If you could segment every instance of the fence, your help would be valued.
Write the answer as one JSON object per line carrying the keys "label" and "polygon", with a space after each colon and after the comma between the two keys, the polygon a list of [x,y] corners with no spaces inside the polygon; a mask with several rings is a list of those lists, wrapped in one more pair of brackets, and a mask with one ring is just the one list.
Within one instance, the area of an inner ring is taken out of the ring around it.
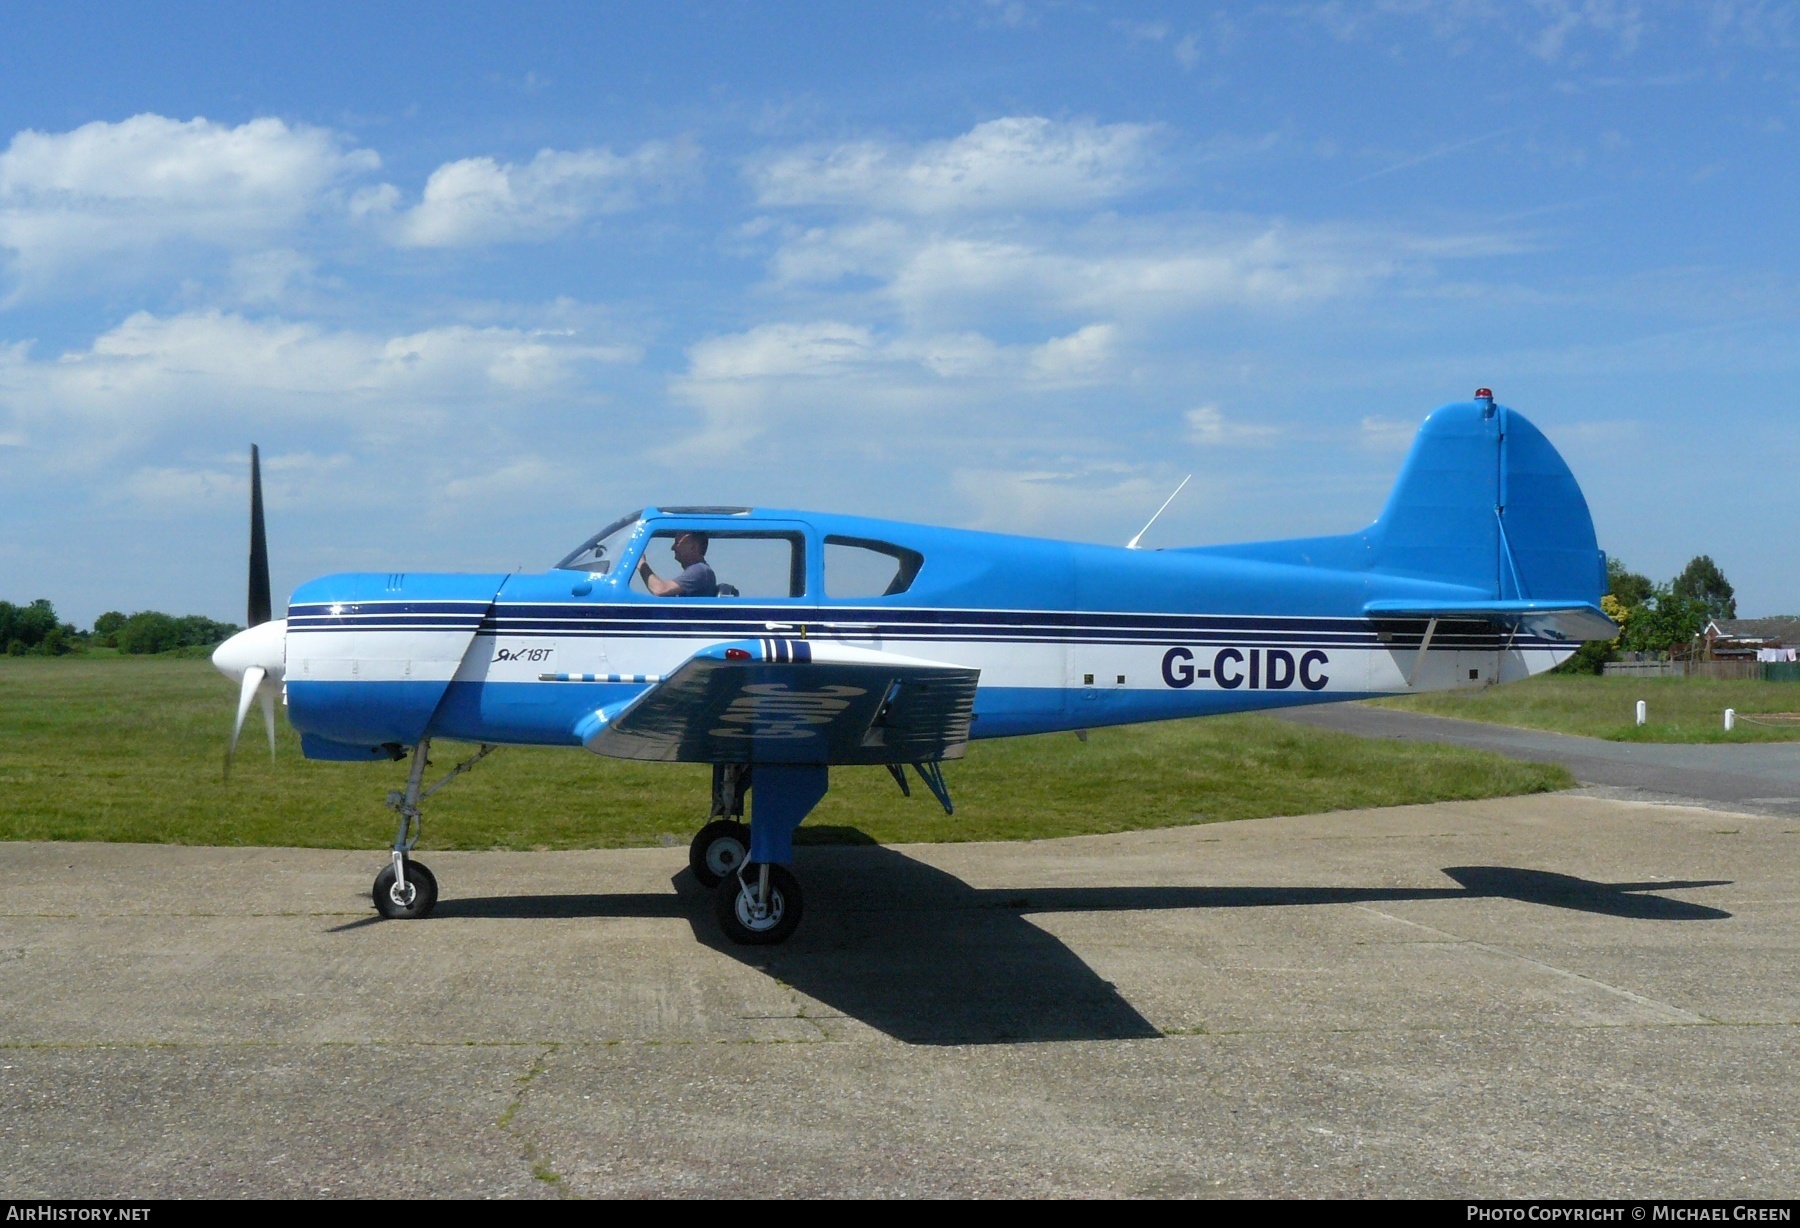
{"label": "fence", "polygon": [[1800,664],[1746,661],[1660,661],[1647,660],[1611,662],[1604,664],[1604,675],[1609,676],[1694,678],[1716,680],[1800,681]]}

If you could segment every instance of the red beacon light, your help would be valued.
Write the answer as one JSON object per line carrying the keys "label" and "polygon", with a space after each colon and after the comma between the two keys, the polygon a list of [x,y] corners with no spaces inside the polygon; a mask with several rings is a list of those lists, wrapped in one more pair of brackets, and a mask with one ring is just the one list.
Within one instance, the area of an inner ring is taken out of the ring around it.
{"label": "red beacon light", "polygon": [[1485,387],[1477,389],[1474,394],[1474,398],[1480,400],[1493,401],[1494,395],[1492,391]]}
{"label": "red beacon light", "polygon": [[740,648],[732,647],[726,649],[725,656],[727,660],[740,661],[749,660],[752,654],[747,650]]}

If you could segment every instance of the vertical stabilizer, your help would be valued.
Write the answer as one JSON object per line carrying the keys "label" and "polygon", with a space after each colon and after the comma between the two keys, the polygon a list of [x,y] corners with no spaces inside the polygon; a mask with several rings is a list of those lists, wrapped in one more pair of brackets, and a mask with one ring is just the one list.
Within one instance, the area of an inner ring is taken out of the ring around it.
{"label": "vertical stabilizer", "polygon": [[1590,511],[1574,477],[1554,447],[1525,417],[1485,398],[1443,406],[1429,416],[1417,436],[1385,508],[1369,532],[1374,571],[1464,586],[1500,601],[1574,601],[1593,605],[1604,588],[1604,561],[1597,547]]}

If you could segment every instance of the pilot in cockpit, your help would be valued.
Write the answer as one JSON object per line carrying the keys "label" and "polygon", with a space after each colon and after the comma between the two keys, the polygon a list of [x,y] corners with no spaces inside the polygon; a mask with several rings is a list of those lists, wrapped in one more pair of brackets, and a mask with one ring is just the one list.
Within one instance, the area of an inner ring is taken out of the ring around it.
{"label": "pilot in cockpit", "polygon": [[684,531],[676,534],[672,544],[674,558],[681,571],[671,580],[661,579],[651,569],[647,555],[639,560],[638,573],[651,594],[660,597],[717,597],[720,590],[713,570],[704,558],[710,541],[705,533]]}

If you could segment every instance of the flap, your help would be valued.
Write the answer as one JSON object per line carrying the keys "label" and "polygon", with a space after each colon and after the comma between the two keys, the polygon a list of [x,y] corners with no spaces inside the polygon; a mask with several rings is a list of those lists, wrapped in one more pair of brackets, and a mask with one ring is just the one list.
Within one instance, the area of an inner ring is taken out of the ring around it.
{"label": "flap", "polygon": [[655,761],[853,764],[912,763],[959,757],[968,739],[979,670],[829,642],[767,638],[716,644],[698,652],[668,676],[633,699],[592,713],[575,727],[587,750],[613,757]]}
{"label": "flap", "polygon": [[1372,617],[1480,619],[1506,627],[1516,627],[1529,634],[1560,641],[1610,640],[1619,634],[1619,627],[1597,606],[1593,604],[1526,600],[1502,600],[1462,603],[1454,602],[1425,605],[1415,601],[1382,600],[1368,602],[1363,609]]}

